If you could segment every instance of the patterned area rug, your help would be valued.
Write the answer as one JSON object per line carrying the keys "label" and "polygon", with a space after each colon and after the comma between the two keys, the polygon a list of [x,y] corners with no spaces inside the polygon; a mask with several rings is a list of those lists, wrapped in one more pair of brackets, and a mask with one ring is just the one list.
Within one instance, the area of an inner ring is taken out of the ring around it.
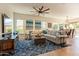
{"label": "patterned area rug", "polygon": [[62,48],[61,46],[54,45],[52,42],[48,41],[46,41],[46,43],[40,46],[39,45],[35,45],[33,40],[25,40],[21,41],[16,41],[15,44],[16,42],[15,46],[16,50],[15,48],[15,54],[12,55],[15,56],[35,56],[41,54],[47,53],[47,52],[51,51]]}

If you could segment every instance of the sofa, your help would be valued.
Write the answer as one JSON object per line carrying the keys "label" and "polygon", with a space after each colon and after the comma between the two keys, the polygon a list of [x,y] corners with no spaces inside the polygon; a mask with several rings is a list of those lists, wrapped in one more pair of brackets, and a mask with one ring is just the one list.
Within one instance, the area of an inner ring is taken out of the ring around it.
{"label": "sofa", "polygon": [[49,32],[46,34],[43,35],[47,38],[46,39],[54,43],[55,44],[59,45],[62,44],[66,43],[66,39],[64,39],[68,36],[66,35],[60,35],[58,31],[54,31],[50,32],[49,34]]}

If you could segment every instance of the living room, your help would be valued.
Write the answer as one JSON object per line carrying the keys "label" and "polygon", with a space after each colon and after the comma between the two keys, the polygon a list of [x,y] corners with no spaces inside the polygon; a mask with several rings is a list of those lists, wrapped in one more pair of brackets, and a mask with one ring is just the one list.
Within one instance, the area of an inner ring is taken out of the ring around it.
{"label": "living room", "polygon": [[[50,3],[51,4],[47,3],[49,4],[43,3],[28,3],[30,4],[24,3],[2,3],[4,4],[0,4],[0,35],[1,33],[0,38],[1,36],[0,43],[1,45],[0,46],[1,50],[0,48],[0,55],[4,55],[7,56],[5,55],[12,56],[34,56],[45,55],[49,55],[47,56],[52,55],[53,57],[54,53],[53,54],[50,52],[53,52],[57,50],[60,50],[64,48],[71,47],[72,45],[71,40],[72,42],[72,38],[73,40],[75,36],[78,37],[79,22],[78,11],[79,10],[78,7],[79,4],[63,4],[65,3],[58,4],[54,3],[56,4]],[[64,54],[60,54],[57,52],[58,55],[62,55]],[[74,55],[74,54],[70,52],[71,54],[69,55]],[[76,41],[78,40],[74,40],[74,42]],[[66,51],[65,53],[67,53]],[[9,41],[6,41],[7,40]]]}

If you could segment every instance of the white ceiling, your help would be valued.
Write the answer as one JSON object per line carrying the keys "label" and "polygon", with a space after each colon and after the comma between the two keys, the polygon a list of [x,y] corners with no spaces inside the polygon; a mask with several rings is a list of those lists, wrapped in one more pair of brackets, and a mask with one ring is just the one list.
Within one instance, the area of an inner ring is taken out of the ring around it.
{"label": "white ceiling", "polygon": [[34,11],[33,7],[32,9],[33,6],[37,7],[37,8],[42,6],[42,5],[46,7],[44,8],[50,8],[49,12],[51,13],[44,15],[42,16],[48,17],[62,19],[66,19],[66,17],[67,15],[69,19],[74,18],[78,18],[79,16],[79,4],[75,3],[77,4],[73,3],[69,3],[71,4],[65,3],[20,3],[12,4],[14,3],[10,3],[6,4],[0,4],[0,6],[4,6],[2,7],[6,6],[8,9],[8,7],[12,9],[14,12],[26,14],[35,14],[29,11]]}

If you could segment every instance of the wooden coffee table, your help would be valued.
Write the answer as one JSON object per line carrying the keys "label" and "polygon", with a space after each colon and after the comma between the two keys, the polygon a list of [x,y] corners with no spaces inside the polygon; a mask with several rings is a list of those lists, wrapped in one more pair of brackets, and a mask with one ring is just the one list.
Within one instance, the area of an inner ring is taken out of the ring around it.
{"label": "wooden coffee table", "polygon": [[35,45],[42,45],[46,43],[46,38],[44,37],[38,37],[34,39],[34,41]]}

